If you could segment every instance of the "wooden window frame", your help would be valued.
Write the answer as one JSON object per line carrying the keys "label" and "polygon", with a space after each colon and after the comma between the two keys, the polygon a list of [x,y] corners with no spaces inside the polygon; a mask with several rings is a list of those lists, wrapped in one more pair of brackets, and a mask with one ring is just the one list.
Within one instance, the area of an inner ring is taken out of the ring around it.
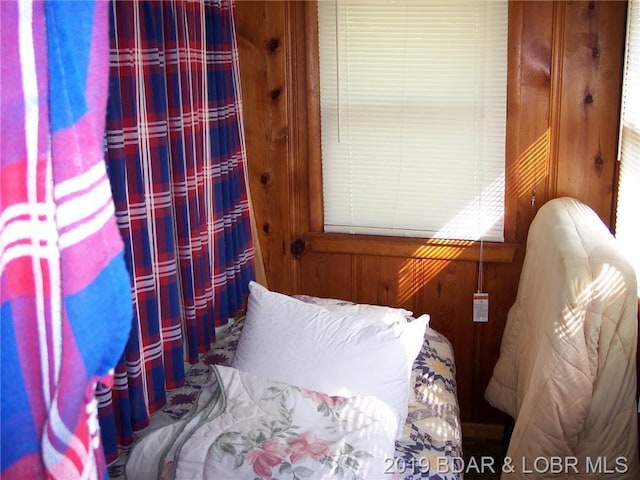
{"label": "wooden window frame", "polygon": [[[317,18],[317,3],[312,1],[288,2],[290,45],[288,62],[290,83],[288,90],[290,101],[290,125],[297,125],[299,132],[290,139],[294,158],[292,166],[301,183],[298,187],[292,186],[294,193],[307,192],[298,201],[301,211],[300,218],[294,218],[295,228],[312,252],[393,256],[411,258],[474,261],[482,260],[493,263],[512,263],[518,246],[516,235],[516,206],[513,175],[508,174],[513,170],[514,159],[509,154],[510,125],[508,120],[510,86],[515,84],[513,62],[509,59],[507,87],[507,142],[505,166],[506,175],[505,196],[504,242],[487,242],[458,240],[434,239],[329,233],[323,231],[324,221],[320,119],[319,74]],[[509,13],[509,31],[513,19]],[[514,54],[509,47],[509,57]]]}

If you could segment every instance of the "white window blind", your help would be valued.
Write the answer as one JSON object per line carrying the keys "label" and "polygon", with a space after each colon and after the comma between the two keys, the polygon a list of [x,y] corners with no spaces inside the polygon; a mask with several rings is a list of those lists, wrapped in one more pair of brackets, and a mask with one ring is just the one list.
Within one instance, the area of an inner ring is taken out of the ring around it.
{"label": "white window blind", "polygon": [[636,0],[631,0],[628,5],[628,21],[625,66],[623,77],[623,88],[620,145],[619,151],[620,171],[616,219],[616,235],[635,267],[637,276],[640,280],[640,217],[638,213],[640,206],[640,3]]}
{"label": "white window blind", "polygon": [[503,241],[507,56],[507,1],[404,1],[320,0],[318,4],[323,187],[325,232],[335,232],[478,240]]}

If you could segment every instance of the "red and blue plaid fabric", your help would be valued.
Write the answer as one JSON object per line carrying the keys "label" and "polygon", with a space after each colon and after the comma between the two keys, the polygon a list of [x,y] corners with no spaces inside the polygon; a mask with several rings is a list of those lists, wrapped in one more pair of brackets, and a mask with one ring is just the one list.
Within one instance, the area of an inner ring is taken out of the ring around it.
{"label": "red and blue plaid fabric", "polygon": [[131,326],[130,281],[123,256],[123,245],[114,216],[114,208],[103,153],[108,74],[108,4],[103,2],[59,2],[1,1],[0,5],[1,65],[0,219],[1,327],[1,478],[6,479],[39,479],[107,478],[99,431],[94,390],[98,378],[111,385],[111,371],[122,354]]}
{"label": "red and blue plaid fabric", "polygon": [[127,446],[133,441],[133,432],[148,425],[149,415],[164,406],[167,390],[184,384],[184,361],[197,362],[199,353],[207,350],[214,339],[216,326],[223,324],[241,308],[248,292],[248,281],[254,277],[254,259],[246,185],[237,56],[232,1],[133,1],[111,2],[111,75],[106,138],[108,167],[120,230],[125,243],[125,256],[131,273],[134,310],[134,327],[112,389],[99,388],[101,426],[108,461],[117,457],[117,445]]}

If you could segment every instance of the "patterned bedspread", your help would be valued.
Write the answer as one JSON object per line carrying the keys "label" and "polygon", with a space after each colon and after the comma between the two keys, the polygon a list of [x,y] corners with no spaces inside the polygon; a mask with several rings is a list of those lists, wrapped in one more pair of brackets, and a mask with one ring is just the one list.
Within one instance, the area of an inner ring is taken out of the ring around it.
{"label": "patterned bedspread", "polygon": [[404,480],[428,479],[435,480],[447,480],[462,479],[461,468],[462,457],[461,430],[455,378],[455,366],[453,352],[450,342],[441,333],[427,327],[424,344],[413,366],[414,390],[415,399],[410,397],[409,412],[402,436],[396,443],[396,459],[398,470]]}
{"label": "patterned bedspread", "polygon": [[[409,413],[402,436],[395,444],[395,455],[377,456],[378,463],[373,462],[377,471],[396,473],[395,477],[384,475],[366,475],[361,478],[401,478],[405,480],[427,479],[436,480],[460,480],[463,476],[456,470],[462,457],[459,412],[456,395],[455,368],[451,346],[447,339],[435,330],[428,328],[423,347],[413,366],[414,394],[410,399]],[[235,369],[211,368],[216,365],[228,366],[233,356],[242,326],[241,320],[229,328],[211,351],[202,354],[200,362],[190,368],[185,387],[169,393],[166,407],[152,416],[151,425],[137,434],[140,439],[149,436],[159,438],[175,437],[174,449],[164,455],[165,459],[174,457],[176,447],[188,451],[188,435],[178,438],[181,431],[194,431],[194,425],[202,423],[203,411],[210,417],[221,415],[224,409],[223,395],[213,387],[221,380],[231,382]],[[242,459],[245,469],[255,465],[250,441],[266,440],[266,431],[261,438],[254,425],[252,434],[229,428],[205,449],[199,461],[217,455],[217,461],[224,459],[231,467]],[[333,429],[330,419],[338,397],[319,398],[299,389],[278,390],[277,385],[266,385],[274,393],[279,390],[278,402],[302,404],[298,414],[308,419],[311,410],[322,413],[317,419],[321,429]],[[314,456],[308,455],[300,462],[291,462],[291,448],[280,465],[284,465],[277,478],[297,478],[292,475],[294,466],[299,468],[298,472],[306,472],[308,476],[298,475],[299,478],[342,478],[336,474],[311,476],[314,468],[319,472],[332,472],[313,465]],[[347,464],[360,463],[367,464],[367,451],[383,439],[378,438],[359,444],[351,437],[331,437],[341,453],[359,451]],[[303,432],[292,428],[280,437],[288,437],[292,443],[273,444],[277,456],[292,445],[312,451],[312,440],[318,440],[316,447],[327,446],[318,434],[310,440],[300,436]],[[118,480],[125,478],[124,465],[130,451],[123,451],[118,460],[109,469],[110,478]],[[166,460],[164,473],[168,479],[176,472],[175,465]],[[260,478],[253,469],[229,478]],[[158,478],[158,466],[154,472],[149,478]],[[330,463],[331,457],[319,455],[318,459],[328,457],[324,461]],[[287,430],[284,425],[269,427]],[[340,405],[352,409],[353,405]],[[295,461],[302,458],[294,454]],[[296,427],[299,421],[290,423]],[[235,391],[234,398],[241,394]],[[257,461],[267,461],[265,457]]]}

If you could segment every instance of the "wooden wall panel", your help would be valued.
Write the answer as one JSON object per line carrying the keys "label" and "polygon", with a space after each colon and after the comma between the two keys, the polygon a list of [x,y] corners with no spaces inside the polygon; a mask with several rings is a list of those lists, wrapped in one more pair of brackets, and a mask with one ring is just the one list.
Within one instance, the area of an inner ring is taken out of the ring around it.
{"label": "wooden wall panel", "polygon": [[515,198],[515,212],[507,212],[511,216],[515,215],[515,222],[509,222],[514,231],[507,236],[521,242],[525,237],[530,223],[538,209],[549,198],[550,154],[552,141],[550,124],[552,101],[551,91],[554,23],[553,19],[554,7],[553,2],[511,2],[509,8],[509,53],[506,154],[509,160],[506,175],[506,195]]}
{"label": "wooden wall panel", "polygon": [[301,263],[301,285],[297,293],[311,294],[316,296],[343,299],[349,299],[353,297],[352,290],[353,280],[352,265],[353,259],[351,255],[342,254],[330,255],[318,254],[312,252],[303,254],[304,259]]}
{"label": "wooden wall panel", "polygon": [[430,325],[449,339],[453,347],[457,368],[458,395],[462,419],[470,422],[473,404],[482,398],[483,391],[473,391],[472,386],[473,377],[476,373],[472,367],[474,354],[473,333],[475,326],[472,321],[472,310],[473,294],[477,288],[477,270],[475,262],[418,260],[413,262],[414,268],[414,313],[427,313],[431,316]]}
{"label": "wooden wall panel", "polygon": [[291,234],[290,207],[289,138],[286,58],[287,54],[285,2],[243,1],[236,3],[236,26],[241,74],[246,152],[248,165],[247,172],[254,211],[268,284],[291,292],[292,274],[290,250]]}
{"label": "wooden wall panel", "polygon": [[557,196],[569,195],[588,203],[600,216],[607,225],[611,225],[615,165],[617,153],[620,96],[621,88],[621,59],[624,46],[624,34],[626,23],[626,2],[618,1],[603,2],[587,1],[574,1],[561,4],[565,10],[564,41],[559,132],[557,132],[559,142],[557,165]]}
{"label": "wooden wall panel", "polygon": [[413,311],[415,307],[421,307],[420,303],[415,301],[411,290],[415,284],[415,261],[398,257],[386,257],[363,255],[356,255],[353,298],[356,302],[372,304],[393,305]]}
{"label": "wooden wall panel", "polygon": [[502,424],[504,420],[504,415],[490,406],[484,399],[484,392],[491,376],[493,371],[493,367],[498,359],[503,332],[506,321],[508,311],[515,299],[521,266],[521,261],[519,260],[510,265],[487,264],[484,268],[484,290],[489,292],[489,322],[485,324],[473,324],[473,331],[472,356],[470,365],[473,372],[470,381],[470,388],[473,393],[473,398],[469,407],[472,411],[464,420],[476,423],[485,423]]}
{"label": "wooden wall panel", "polygon": [[[573,195],[594,208],[607,223],[610,219],[614,173],[612,165],[617,136],[624,27],[624,2],[511,2],[509,16],[509,57],[507,123],[507,239],[518,244],[512,263],[485,263],[483,283],[491,298],[488,324],[472,323],[472,294],[476,288],[478,265],[475,261],[457,259],[430,259],[394,256],[383,247],[353,252],[314,251],[309,245],[297,258],[288,251],[291,242],[304,236],[311,223],[309,210],[318,211],[317,199],[311,194],[320,184],[310,180],[310,158],[318,140],[312,113],[304,107],[304,96],[318,86],[304,81],[305,68],[313,68],[313,62],[301,55],[308,31],[301,25],[308,14],[304,2],[243,2],[236,3],[250,183],[270,288],[287,293],[301,293],[400,306],[432,315],[431,325],[449,338],[454,346],[458,370],[459,396],[463,422],[500,424],[505,417],[486,403],[483,393],[497,358],[508,310],[514,301],[524,255],[527,231],[536,212],[546,201],[560,195]],[[585,107],[586,91],[591,93],[593,101]],[[280,40],[275,49],[272,39]],[[283,89],[274,98],[273,91]]]}

